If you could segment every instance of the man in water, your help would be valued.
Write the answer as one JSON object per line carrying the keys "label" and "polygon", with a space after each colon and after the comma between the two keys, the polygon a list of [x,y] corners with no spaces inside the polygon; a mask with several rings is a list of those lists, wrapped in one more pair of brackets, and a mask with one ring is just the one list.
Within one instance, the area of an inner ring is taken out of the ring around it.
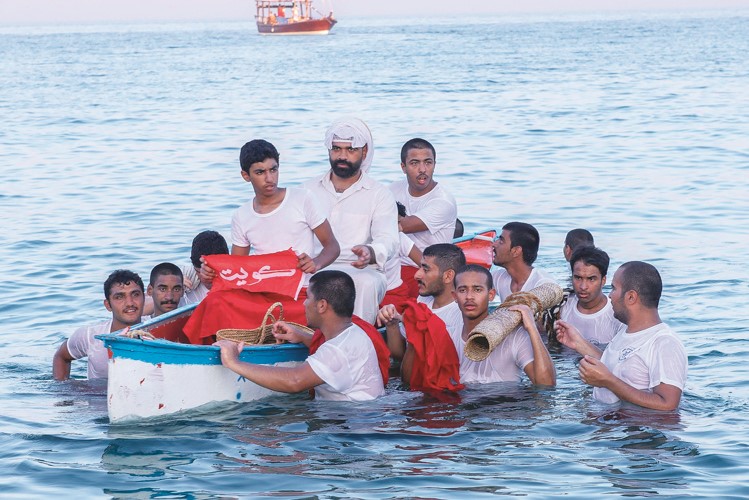
{"label": "man in water", "polygon": [[[432,144],[422,138],[413,138],[406,142],[401,148],[401,168],[406,178],[392,183],[389,188],[398,202],[404,205],[407,215],[399,218],[399,230],[413,240],[418,249],[423,251],[427,246],[440,243],[451,243],[454,236],[457,216],[457,205],[454,198],[443,186],[433,179],[436,162],[436,151]],[[402,280],[409,287],[410,295],[415,297],[418,291],[414,277],[419,265],[406,256],[400,258]]]}
{"label": "man in water", "polygon": [[594,246],[594,239],[592,235],[587,229],[578,228],[569,231],[566,236],[563,251],[565,259],[568,263],[574,250],[581,246]]}
{"label": "man in water", "polygon": [[[291,367],[285,367],[253,364],[240,361],[239,356],[244,344],[222,339],[216,343],[221,349],[221,360],[223,365],[259,385],[278,392],[295,393],[314,388],[317,399],[351,401],[363,401],[375,399],[384,393],[383,377],[378,363],[377,354],[370,338],[359,326],[352,324],[355,295],[354,283],[349,275],[341,271],[325,270],[311,276],[305,304],[305,311],[308,325],[312,328],[319,328],[326,340],[304,363]],[[277,339],[311,346],[312,335],[280,320],[274,326],[274,335]]]}
{"label": "man in water", "polygon": [[554,279],[544,271],[533,267],[539,249],[540,237],[536,228],[529,224],[520,222],[510,222],[503,226],[501,234],[495,241],[493,247],[494,254],[493,263],[503,269],[493,271],[494,288],[501,302],[513,293],[522,291],[526,292],[544,283],[555,283]]}
{"label": "man in water", "polygon": [[556,385],[556,372],[550,355],[541,337],[530,308],[526,305],[512,305],[507,309],[520,312],[522,316],[522,325],[518,326],[486,359],[476,362],[465,356],[464,349],[470,333],[478,324],[488,316],[488,306],[495,296],[491,272],[479,265],[469,264],[458,271],[455,277],[455,297],[462,314],[463,321],[459,328],[448,328],[460,361],[460,383],[520,382],[523,371],[533,384],[552,386]]}
{"label": "man in water", "polygon": [[88,357],[88,379],[106,378],[108,374],[108,354],[103,342],[95,338],[96,335],[112,333],[141,322],[144,303],[144,286],[141,279],[136,273],[126,270],[117,270],[110,274],[104,284],[104,307],[112,313],[112,318],[104,322],[79,328],[66,340],[58,348],[53,358],[53,377],[57,380],[64,380],[70,377],[71,362],[76,359]]}
{"label": "man in water", "polygon": [[567,300],[561,308],[559,318],[575,327],[587,341],[601,345],[607,344],[624,326],[621,322],[614,317],[614,312],[609,299],[603,292],[603,287],[606,282],[609,263],[609,256],[603,250],[590,246],[584,245],[577,248],[571,255],[570,264],[572,275],[572,283],[574,293],[570,294]]}
{"label": "man in water", "polygon": [[[453,281],[457,270],[465,266],[466,260],[462,250],[453,244],[442,243],[429,246],[424,249],[420,265],[415,275],[415,279],[418,284],[419,296],[417,301],[425,304],[448,326],[462,327],[462,315],[453,295]],[[406,333],[402,326],[403,316],[397,312],[395,305],[389,304],[381,308],[378,314],[378,324],[385,325],[388,347],[394,360],[404,360],[401,366],[402,376],[405,381],[410,380],[409,351],[405,337]]]}
{"label": "man in water", "polygon": [[330,169],[321,176],[307,181],[304,186],[317,195],[327,215],[335,235],[340,245],[340,255],[330,269],[341,270],[351,275],[356,287],[355,314],[370,323],[374,323],[380,303],[387,289],[387,280],[383,270],[387,260],[396,254],[398,247],[397,212],[395,200],[388,189],[367,174],[374,154],[374,147],[370,131],[363,121],[353,118],[337,120],[326,130],[325,143],[328,150]]}
{"label": "man in water", "polygon": [[152,270],[150,276],[150,281],[147,290],[147,295],[152,298],[153,306],[153,312],[152,317],[156,317],[173,310],[177,309],[184,294],[183,274],[179,267],[169,262],[165,262],[155,266]]}
{"label": "man in water", "polygon": [[659,410],[673,410],[678,407],[687,376],[687,356],[679,337],[659,318],[658,307],[662,291],[662,280],[656,268],[650,264],[638,261],[630,261],[621,266],[613,276],[610,298],[615,318],[626,325],[611,341],[603,352],[586,340],[574,326],[563,321],[557,321],[557,340],[583,355],[579,368],[580,377],[584,383],[594,386],[593,395],[599,401],[611,404],[622,400],[644,407]]}

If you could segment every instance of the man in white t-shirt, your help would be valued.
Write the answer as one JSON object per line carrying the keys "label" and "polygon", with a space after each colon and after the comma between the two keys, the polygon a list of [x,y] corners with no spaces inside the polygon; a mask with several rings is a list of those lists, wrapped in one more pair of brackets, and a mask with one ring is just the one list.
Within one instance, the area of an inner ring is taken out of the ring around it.
{"label": "man in white t-shirt", "polygon": [[103,342],[94,336],[111,333],[141,322],[144,303],[144,285],[141,279],[136,273],[126,270],[117,270],[110,274],[104,284],[104,307],[112,313],[112,318],[104,322],[79,328],[66,340],[59,347],[53,357],[53,377],[57,380],[65,380],[69,378],[72,360],[88,357],[88,379],[106,378],[108,374],[108,354]]}
{"label": "man in white t-shirt", "polygon": [[510,222],[503,226],[501,234],[495,241],[493,246],[494,254],[493,263],[501,268],[492,272],[496,293],[500,301],[504,301],[510,294],[522,291],[527,292],[542,284],[556,282],[553,278],[545,272],[532,266],[537,257],[540,241],[540,237],[536,228],[529,224],[520,222]]}
{"label": "man in white t-shirt", "polygon": [[[415,275],[419,291],[417,302],[423,303],[448,326],[462,327],[462,315],[453,295],[453,282],[456,271],[466,265],[466,260],[462,250],[455,245],[442,243],[426,247],[422,255],[421,264]],[[403,360],[401,364],[401,376],[404,381],[410,381],[413,358],[413,354],[406,340],[406,333],[402,323],[403,318],[394,305],[388,304],[379,310],[377,324],[385,325],[388,347],[393,358],[397,360]]]}
{"label": "man in white t-shirt", "polygon": [[[457,216],[457,205],[453,196],[448,192],[433,177],[436,164],[436,151],[432,144],[422,138],[413,138],[406,142],[401,148],[401,168],[406,178],[392,183],[389,188],[398,202],[404,205],[407,215],[399,217],[399,229],[414,241],[417,248],[422,251],[429,245],[441,243],[451,243],[454,235]],[[400,259],[402,280],[409,286],[412,296],[416,297],[417,287],[413,277],[419,264],[403,255]]]}
{"label": "man in white t-shirt", "polygon": [[313,192],[319,199],[340,245],[340,255],[331,268],[341,270],[351,275],[356,286],[356,301],[354,313],[367,322],[374,323],[380,303],[387,289],[387,280],[384,272],[385,264],[398,250],[397,210],[395,200],[388,189],[367,174],[374,154],[374,147],[369,129],[362,121],[354,118],[346,118],[334,122],[326,132],[325,140],[331,168],[322,175],[306,182],[305,187]]}
{"label": "man in white t-shirt", "polygon": [[[260,139],[247,142],[240,150],[241,177],[251,183],[255,196],[237,209],[232,216],[232,255],[249,255],[251,251],[255,256],[291,249],[297,253],[299,267],[305,274],[305,287],[311,274],[329,265],[339,256],[340,248],[324,211],[314,194],[307,189],[278,187],[280,154],[270,142]],[[215,271],[203,264],[201,274],[211,281],[215,276]],[[315,252],[316,239],[320,244],[319,252]]]}
{"label": "man in white t-shirt", "polygon": [[[358,326],[352,323],[355,292],[354,283],[349,275],[341,271],[325,270],[311,276],[305,304],[307,323],[312,328],[319,328],[326,340],[304,363],[291,367],[284,367],[252,364],[240,361],[239,356],[244,344],[225,340],[216,343],[221,349],[222,364],[250,381],[274,391],[294,393],[314,388],[317,399],[345,401],[365,401],[374,399],[384,394],[383,378],[374,346],[367,334]],[[274,335],[278,339],[310,346],[312,339],[311,335],[292,325],[279,320],[274,326]]]}
{"label": "man in white t-shirt", "polygon": [[625,326],[614,317],[614,312],[609,299],[603,292],[609,265],[609,256],[603,250],[590,246],[584,245],[579,247],[571,254],[570,261],[573,291],[561,308],[558,318],[576,327],[585,340],[600,345],[606,345]]}
{"label": "man in white t-shirt", "polygon": [[584,356],[579,365],[580,376],[583,382],[594,387],[593,396],[603,403],[615,403],[621,400],[655,410],[673,410],[678,407],[687,377],[687,356],[679,337],[659,318],[658,307],[662,291],[662,280],[655,267],[645,262],[632,261],[624,264],[614,274],[610,296],[615,318],[628,326],[614,337],[603,352],[585,340],[575,327],[563,321],[556,321],[557,340]]}
{"label": "man in white t-shirt", "polygon": [[524,372],[533,384],[553,386],[556,384],[556,372],[549,353],[542,339],[534,319],[533,313],[527,305],[512,305],[508,309],[520,312],[522,316],[522,325],[518,326],[511,334],[482,361],[473,361],[464,354],[465,346],[470,333],[480,322],[488,316],[488,306],[495,296],[492,277],[489,271],[480,265],[470,264],[458,271],[455,277],[455,288],[454,295],[462,313],[463,321],[460,328],[447,328],[457,351],[460,364],[460,383],[520,382]]}

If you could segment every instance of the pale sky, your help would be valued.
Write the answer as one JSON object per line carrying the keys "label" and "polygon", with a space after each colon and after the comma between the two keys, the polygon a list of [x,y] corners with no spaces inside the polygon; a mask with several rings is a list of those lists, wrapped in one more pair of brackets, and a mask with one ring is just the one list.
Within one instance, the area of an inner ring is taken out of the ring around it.
{"label": "pale sky", "polygon": [[[338,20],[375,16],[401,17],[439,15],[457,15],[571,13],[597,12],[738,9],[749,9],[749,0],[522,0],[462,0],[458,1],[440,0],[314,0],[314,4],[319,11],[326,13],[332,9]],[[114,22],[195,21],[218,21],[225,20],[252,21],[254,14],[254,2],[250,0],[0,0],[0,24],[7,25]]]}

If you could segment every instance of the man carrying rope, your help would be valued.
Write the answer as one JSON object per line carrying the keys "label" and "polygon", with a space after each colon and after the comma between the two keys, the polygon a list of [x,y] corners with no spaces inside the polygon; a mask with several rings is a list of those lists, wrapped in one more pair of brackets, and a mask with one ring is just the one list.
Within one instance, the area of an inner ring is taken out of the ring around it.
{"label": "man carrying rope", "polygon": [[533,313],[528,304],[520,303],[508,305],[507,309],[520,312],[522,316],[522,325],[518,326],[489,356],[481,361],[473,361],[465,355],[465,346],[472,330],[488,316],[488,305],[496,297],[491,273],[481,265],[469,264],[457,272],[455,279],[455,297],[463,317],[462,329],[448,329],[460,359],[460,383],[486,383],[508,381],[520,382],[523,371],[534,385],[556,385],[556,372],[551,358],[538,330]]}

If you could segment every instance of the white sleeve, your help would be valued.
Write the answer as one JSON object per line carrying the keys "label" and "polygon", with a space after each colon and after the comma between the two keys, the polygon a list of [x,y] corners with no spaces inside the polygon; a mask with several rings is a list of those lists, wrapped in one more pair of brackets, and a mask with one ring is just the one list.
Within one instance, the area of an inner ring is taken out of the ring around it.
{"label": "white sleeve", "polygon": [[238,208],[232,215],[231,226],[231,235],[232,245],[243,247],[250,247],[251,243],[247,237],[242,227],[239,210]]}
{"label": "white sleeve", "polygon": [[88,354],[90,349],[90,337],[88,334],[88,327],[83,327],[77,328],[67,341],[67,347],[70,354],[74,359],[80,359],[89,355]]}
{"label": "white sleeve", "polygon": [[305,189],[304,192],[304,213],[308,226],[313,230],[320,226],[326,220],[326,216],[316,195],[309,190]]}
{"label": "white sleeve", "polygon": [[654,388],[661,383],[671,385],[683,390],[686,382],[687,374],[687,356],[682,344],[676,337],[669,335],[664,335],[654,341],[650,356],[651,358],[648,364],[650,384],[650,388]]}
{"label": "white sleeve", "polygon": [[343,392],[354,386],[353,374],[346,356],[344,352],[336,345],[330,344],[326,342],[322,344],[314,354],[308,357],[306,361],[317,375],[336,392]]}
{"label": "white sleeve", "polygon": [[534,361],[533,347],[530,339],[529,334],[525,328],[521,326],[519,326],[513,343],[512,350],[516,366],[522,371],[530,363]]}
{"label": "white sleeve", "polygon": [[448,227],[453,227],[457,218],[457,206],[446,199],[442,198],[437,198],[424,205],[421,210],[413,214],[409,214],[417,217],[424,223],[431,234],[433,234]]}
{"label": "white sleeve", "polygon": [[378,191],[370,226],[371,241],[370,245],[374,251],[375,255],[375,263],[379,269],[384,269],[384,266],[388,259],[394,257],[399,247],[398,225],[397,210],[395,200],[391,192],[387,188],[383,188]]}

